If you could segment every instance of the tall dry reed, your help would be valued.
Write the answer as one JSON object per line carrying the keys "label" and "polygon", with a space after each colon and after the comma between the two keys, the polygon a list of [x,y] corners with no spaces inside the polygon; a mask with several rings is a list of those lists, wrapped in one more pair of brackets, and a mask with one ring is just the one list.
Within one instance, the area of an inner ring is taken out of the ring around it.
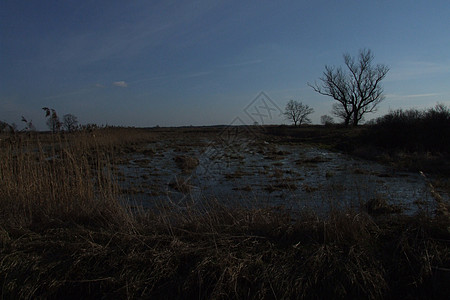
{"label": "tall dry reed", "polygon": [[[16,136],[5,142],[0,148],[0,200],[2,207],[2,222],[5,226],[24,225],[37,221],[58,219],[62,221],[81,218],[90,219],[97,214],[100,219],[108,214],[114,214],[116,218],[120,217],[122,208],[117,201],[117,185],[112,175],[111,168],[111,158],[113,154],[111,147],[104,144],[97,143],[90,133],[79,133],[76,138],[58,135],[43,136],[38,135],[30,136],[26,135]],[[41,139],[45,139],[45,143],[41,143]]]}

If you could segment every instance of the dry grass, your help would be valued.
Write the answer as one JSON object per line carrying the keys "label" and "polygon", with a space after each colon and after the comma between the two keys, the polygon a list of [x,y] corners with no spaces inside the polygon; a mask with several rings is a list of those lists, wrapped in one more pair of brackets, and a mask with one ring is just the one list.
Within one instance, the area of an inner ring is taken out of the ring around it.
{"label": "dry grass", "polygon": [[[443,298],[448,296],[448,281],[450,265],[450,222],[446,216],[422,212],[415,216],[374,217],[363,211],[333,211],[321,217],[309,212],[299,215],[277,208],[251,208],[238,205],[231,207],[214,200],[207,200],[200,206],[173,209],[166,205],[157,210],[130,209],[118,202],[118,189],[111,171],[117,153],[131,145],[140,149],[140,142],[151,138],[140,132],[125,145],[118,139],[114,142],[114,133],[107,139],[107,133],[98,132],[95,136],[47,137],[43,144],[39,137],[23,138],[20,142],[4,144],[0,147],[0,281],[2,298],[117,298],[138,299],[145,298],[184,299],[188,298],[211,299],[236,298],[257,299],[352,298]],[[106,136],[99,139],[98,134]]]}
{"label": "dry grass", "polygon": [[178,167],[185,173],[187,173],[191,171],[196,168],[199,164],[199,162],[198,158],[192,156],[186,155],[180,155],[173,158]]}
{"label": "dry grass", "polygon": [[102,152],[99,145],[86,146],[86,140],[80,139],[74,139],[76,143],[59,136],[54,136],[53,140],[46,145],[42,145],[39,138],[27,140],[19,140],[2,147],[0,151],[0,200],[2,207],[2,219],[9,224],[14,224],[18,226],[26,226],[41,219],[60,219],[69,216],[76,218],[89,218],[93,214],[117,213],[117,201],[111,201],[117,193],[117,188],[112,178],[110,164],[113,151],[106,151],[104,145]]}
{"label": "dry grass", "polygon": [[401,211],[401,207],[397,205],[389,204],[388,200],[385,198],[380,196],[370,199],[365,203],[365,207],[368,213],[374,215],[386,214],[395,213],[400,213]]}

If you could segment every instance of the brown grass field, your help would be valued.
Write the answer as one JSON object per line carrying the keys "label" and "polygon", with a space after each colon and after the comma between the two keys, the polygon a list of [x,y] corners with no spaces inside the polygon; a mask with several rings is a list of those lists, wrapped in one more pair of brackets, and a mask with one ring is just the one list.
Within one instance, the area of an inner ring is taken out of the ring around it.
{"label": "brown grass field", "polygon": [[[217,135],[218,128],[141,129],[111,128],[69,134],[25,133],[0,137],[0,282],[2,299],[77,299],[81,298],[136,299],[313,299],[336,298],[367,299],[444,299],[449,296],[450,268],[450,223],[449,206],[429,184],[436,201],[434,207],[422,207],[412,216],[386,213],[384,202],[370,203],[357,209],[332,210],[324,216],[308,210],[294,215],[282,208],[232,205],[225,205],[218,199],[210,199],[201,209],[188,207],[182,210],[164,206],[152,210],[129,206],[119,199],[120,190],[114,168],[125,153],[142,152],[146,143],[163,139],[174,140],[192,135],[210,137]],[[349,129],[314,127],[292,130],[274,127],[265,131],[265,138],[274,142],[285,140],[343,150],[358,133]],[[194,168],[197,163],[180,158],[180,168]],[[352,151],[374,158],[370,151],[354,147]],[[444,174],[439,180],[449,183]]]}

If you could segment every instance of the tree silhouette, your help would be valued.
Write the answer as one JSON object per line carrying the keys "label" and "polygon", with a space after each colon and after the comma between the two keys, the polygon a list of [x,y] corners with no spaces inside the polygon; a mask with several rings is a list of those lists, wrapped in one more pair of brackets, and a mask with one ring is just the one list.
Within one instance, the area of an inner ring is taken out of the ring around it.
{"label": "tree silhouette", "polygon": [[286,105],[284,114],[286,118],[287,119],[293,122],[295,126],[300,125],[304,123],[310,123],[311,121],[308,116],[310,114],[314,112],[314,109],[309,107],[309,106],[297,101],[291,100]]}
{"label": "tree silhouette", "polygon": [[333,97],[338,103],[333,104],[333,114],[338,117],[343,119],[345,125],[349,125],[351,121],[353,126],[357,126],[365,114],[371,112],[375,112],[378,104],[384,99],[381,83],[390,69],[386,66],[380,63],[373,67],[372,62],[374,57],[371,50],[364,49],[360,51],[357,60],[348,54],[344,54],[344,61],[347,68],[345,72],[341,67],[335,68],[326,65],[323,73],[323,77],[319,78],[322,83],[320,85],[316,83],[313,85],[309,83],[307,84],[320,94]]}
{"label": "tree silhouette", "polygon": [[77,117],[71,114],[67,114],[63,116],[63,124],[65,129],[69,132],[71,132],[77,129],[78,123]]}
{"label": "tree silhouette", "polygon": [[327,115],[322,115],[320,119],[321,120],[321,124],[326,125],[330,125],[334,124],[334,121],[332,117]]}

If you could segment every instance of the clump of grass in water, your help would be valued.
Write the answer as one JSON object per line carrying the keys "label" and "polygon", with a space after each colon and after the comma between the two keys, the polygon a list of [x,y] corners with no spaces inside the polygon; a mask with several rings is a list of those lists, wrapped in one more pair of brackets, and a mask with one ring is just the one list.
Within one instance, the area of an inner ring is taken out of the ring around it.
{"label": "clump of grass in water", "polygon": [[373,198],[366,202],[365,205],[365,209],[366,207],[368,213],[374,215],[386,214],[395,213],[400,213],[402,209],[401,208],[401,207],[397,205],[389,204],[387,199],[378,196],[378,197]]}
{"label": "clump of grass in water", "polygon": [[436,190],[433,185],[422,171],[420,171],[421,176],[425,179],[430,190],[430,192],[437,204],[437,206],[436,213],[450,220],[450,216],[449,209],[450,205],[444,201],[442,197]]}
{"label": "clump of grass in water", "polygon": [[199,164],[199,162],[198,158],[186,155],[175,156],[174,160],[178,167],[185,173],[191,171],[196,168]]}
{"label": "clump of grass in water", "polygon": [[190,179],[189,177],[185,178],[180,176],[176,176],[169,182],[168,186],[184,194],[187,194],[191,192],[193,187],[190,183]]}

